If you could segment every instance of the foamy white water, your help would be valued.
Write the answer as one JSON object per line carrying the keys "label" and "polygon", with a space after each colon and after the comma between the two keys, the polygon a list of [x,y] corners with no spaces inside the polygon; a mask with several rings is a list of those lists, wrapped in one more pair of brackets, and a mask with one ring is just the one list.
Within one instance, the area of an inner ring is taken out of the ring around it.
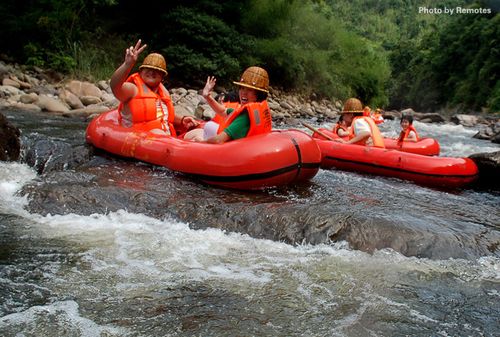
{"label": "foamy white water", "polygon": [[[215,321],[235,317],[241,326],[233,329],[206,324],[206,331],[201,325],[195,332],[207,336],[233,335],[237,332],[264,335],[354,336],[364,333],[375,336],[390,335],[407,326],[422,328],[445,335],[474,334],[480,325],[463,320],[471,313],[464,311],[451,322],[443,302],[465,302],[476,297],[483,303],[497,303],[499,298],[500,260],[496,257],[484,257],[473,260],[431,260],[404,256],[391,250],[380,250],[370,254],[350,249],[346,243],[293,246],[284,243],[255,239],[243,234],[225,232],[218,229],[192,230],[188,224],[170,218],[156,219],[143,215],[122,211],[86,216],[75,214],[41,216],[24,211],[28,196],[17,195],[23,186],[37,177],[34,171],[24,165],[16,163],[0,163],[0,212],[17,217],[10,225],[23,224],[19,231],[21,237],[42,247],[34,250],[33,261],[20,260],[21,264],[2,265],[0,285],[9,290],[0,307],[6,314],[0,318],[0,334],[7,336],[113,336],[192,335],[188,323],[177,323],[184,317],[194,320],[205,315]],[[21,295],[26,292],[44,304],[35,304]],[[173,322],[164,323],[167,317],[174,317]],[[394,323],[392,328],[384,325],[385,321]],[[495,330],[492,322],[486,331]],[[423,189],[420,193],[434,193]]]}
{"label": "foamy white water", "polygon": [[[439,142],[441,151],[439,156],[448,157],[467,157],[475,153],[491,152],[500,151],[500,144],[496,144],[486,140],[476,139],[472,137],[478,132],[478,128],[465,127],[461,125],[449,124],[425,123],[414,121],[414,125],[418,132],[420,137],[434,138]],[[381,129],[386,136],[396,138],[399,134],[400,128],[398,120],[385,121],[381,126]]]}

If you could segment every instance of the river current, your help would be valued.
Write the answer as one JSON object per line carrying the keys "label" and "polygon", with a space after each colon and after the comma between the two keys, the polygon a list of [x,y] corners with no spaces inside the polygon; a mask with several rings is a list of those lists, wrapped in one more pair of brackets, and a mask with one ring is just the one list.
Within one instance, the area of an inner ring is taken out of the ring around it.
{"label": "river current", "polygon": [[[252,194],[211,188],[141,163],[106,158],[84,171],[41,177],[25,163],[0,162],[0,336],[497,336],[500,332],[500,194],[494,191],[467,189],[459,191],[444,191],[418,186],[406,181],[337,171],[321,171],[307,186]],[[231,230],[219,224],[250,221],[263,227],[266,222],[286,221],[292,227],[308,220],[315,229],[339,214],[348,218],[360,214],[370,221],[360,228],[352,242],[332,237],[332,241],[314,244],[309,240],[292,244],[286,240],[272,240]],[[414,123],[420,134],[439,139],[442,156],[467,156],[473,153],[499,151],[498,145],[472,138],[476,130],[454,125]],[[22,129],[24,135],[37,134],[78,143],[83,139],[85,122],[57,117],[32,118],[8,112],[7,116]],[[135,211],[149,198],[140,199],[143,194],[164,200],[164,212]],[[91,185],[106,191],[108,209],[99,208],[92,201]],[[387,121],[381,129],[387,135],[397,135],[397,122]],[[61,190],[51,185],[63,185],[65,199],[56,196]],[[81,174],[96,177],[91,184]],[[35,192],[43,184],[43,193]]]}

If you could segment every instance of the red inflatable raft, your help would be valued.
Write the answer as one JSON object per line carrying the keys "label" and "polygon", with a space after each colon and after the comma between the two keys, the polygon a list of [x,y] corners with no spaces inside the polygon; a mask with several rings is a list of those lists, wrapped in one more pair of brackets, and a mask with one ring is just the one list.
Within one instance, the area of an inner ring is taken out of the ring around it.
{"label": "red inflatable raft", "polygon": [[470,158],[433,157],[392,150],[358,145],[344,144],[333,141],[316,139],[322,153],[321,167],[326,169],[333,168],[386,176],[410,180],[422,185],[455,188],[462,187],[474,181],[478,175],[478,169],[476,165]]}
{"label": "red inflatable raft", "polygon": [[[387,149],[392,149],[400,151],[412,153],[429,156],[435,156],[439,155],[440,151],[440,147],[438,142],[434,139],[430,138],[423,138],[416,142],[400,142],[396,139],[390,138],[384,138],[384,144]],[[334,139],[339,138],[339,136],[330,130],[322,128],[317,129],[322,133]],[[312,137],[325,140],[326,138],[321,135],[315,132]]]}
{"label": "red inflatable raft", "polygon": [[298,130],[274,131],[270,133],[241,139],[220,144],[210,144],[187,141],[168,136],[155,134],[147,131],[142,131],[135,127],[128,128],[121,126],[118,121],[118,112],[114,110],[102,114],[91,121],[86,130],[86,140],[96,147],[117,155],[133,158],[149,163],[166,167],[170,169],[196,178],[206,183],[223,187],[248,190],[262,189],[268,187],[285,185],[307,180],[315,176],[319,169],[321,157],[320,151],[315,141],[307,134]]}

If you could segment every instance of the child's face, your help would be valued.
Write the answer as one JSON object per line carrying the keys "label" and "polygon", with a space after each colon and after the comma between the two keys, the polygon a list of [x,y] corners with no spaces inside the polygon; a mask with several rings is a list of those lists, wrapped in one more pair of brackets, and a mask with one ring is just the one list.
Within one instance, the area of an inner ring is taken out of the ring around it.
{"label": "child's face", "polygon": [[409,127],[410,124],[409,121],[405,120],[402,120],[400,124],[401,124],[402,129],[405,130]]}
{"label": "child's face", "polygon": [[252,102],[256,102],[257,100],[257,91],[251,88],[240,86],[239,91],[239,96],[241,104],[251,103]]}
{"label": "child's face", "polygon": [[353,118],[354,120],[354,114],[350,113],[346,113],[344,114],[343,115],[343,120],[345,124],[345,125],[349,125],[350,127],[350,123],[351,125]]}

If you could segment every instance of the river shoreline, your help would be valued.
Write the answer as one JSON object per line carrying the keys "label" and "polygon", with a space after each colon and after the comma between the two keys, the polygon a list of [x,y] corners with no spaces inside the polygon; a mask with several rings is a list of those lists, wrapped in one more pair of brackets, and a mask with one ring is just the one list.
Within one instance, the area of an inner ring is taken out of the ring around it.
{"label": "river shoreline", "polygon": [[[0,60],[0,77],[2,81],[0,88],[0,107],[33,111],[43,111],[49,113],[58,113],[68,116],[82,116],[90,118],[100,113],[117,107],[119,103],[113,95],[109,86],[109,81],[100,81],[93,83],[76,79],[67,78],[56,72],[35,67],[22,66],[15,64],[6,64]],[[334,123],[338,117],[344,103],[340,100],[315,99],[297,94],[284,92],[271,87],[268,101],[275,126],[296,126],[300,119],[311,119],[320,123],[325,122]],[[430,123],[450,122],[468,127],[482,125],[481,130],[476,136],[496,142],[500,142],[500,115],[476,113],[472,114],[463,114],[455,110],[445,110],[429,113],[416,112],[410,107],[399,110],[382,111],[385,119],[398,119],[403,114],[411,114],[415,120]],[[210,119],[214,114],[200,95],[198,90],[181,88],[169,88],[177,114],[185,115],[194,115],[199,118]]]}

